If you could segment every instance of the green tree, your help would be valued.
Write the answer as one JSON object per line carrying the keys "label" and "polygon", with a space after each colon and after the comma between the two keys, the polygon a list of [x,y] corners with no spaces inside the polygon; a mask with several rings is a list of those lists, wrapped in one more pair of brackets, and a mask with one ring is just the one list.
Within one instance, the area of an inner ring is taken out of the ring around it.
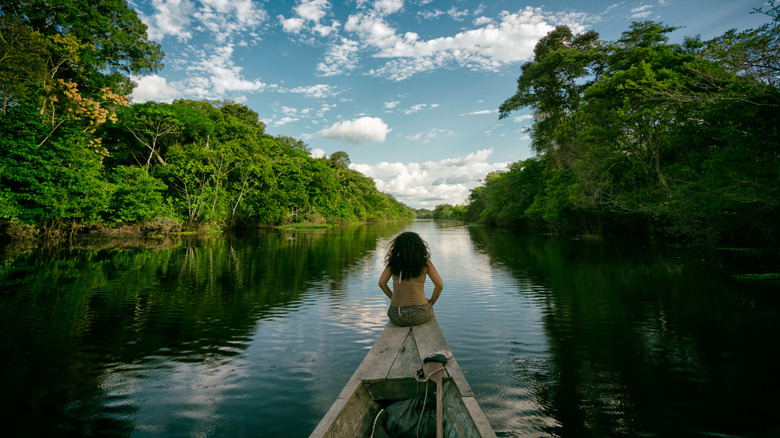
{"label": "green tree", "polygon": [[506,118],[512,112],[524,107],[533,108],[535,121],[531,130],[532,136],[532,146],[537,153],[549,153],[563,163],[568,163],[575,151],[571,150],[573,143],[559,135],[558,127],[577,110],[585,89],[600,76],[602,67],[598,61],[602,58],[599,49],[598,34],[592,31],[575,36],[568,27],[562,26],[549,33],[538,42],[534,50],[534,59],[522,65],[522,73],[517,82],[517,92],[499,107],[499,119]]}
{"label": "green tree", "polygon": [[138,164],[149,170],[153,159],[163,165],[167,163],[163,158],[161,149],[163,145],[163,140],[167,137],[180,134],[185,125],[171,105],[154,102],[148,102],[141,104],[131,105],[120,113],[120,125],[131,134],[135,141],[147,149],[144,154],[136,153],[134,148],[130,148],[130,153]]}
{"label": "green tree", "polygon": [[65,221],[74,222],[97,222],[108,207],[113,188],[102,179],[101,156],[87,146],[92,139],[89,133],[67,126],[48,137],[48,141],[41,143],[38,139],[48,131],[48,124],[32,106],[17,105],[9,109],[8,113],[0,117],[0,162],[3,170],[0,174],[0,188],[5,194],[5,210],[17,214],[12,218],[28,223],[48,224]]}
{"label": "green tree", "polygon": [[1,0],[0,5],[0,14],[11,18],[48,38],[56,36],[72,38],[80,44],[76,56],[77,62],[61,65],[60,78],[78,83],[86,90],[98,90],[107,87],[123,95],[129,94],[132,86],[128,76],[153,72],[162,66],[163,53],[158,44],[147,39],[146,26],[124,0]]}
{"label": "green tree", "polygon": [[135,222],[162,217],[172,217],[174,213],[164,200],[163,194],[167,187],[163,182],[149,174],[144,168],[133,166],[117,166],[108,176],[115,188],[111,201],[109,219],[114,221]]}
{"label": "green tree", "polygon": [[328,164],[335,169],[343,170],[348,168],[351,161],[347,153],[342,151],[337,151],[332,154],[328,159]]}

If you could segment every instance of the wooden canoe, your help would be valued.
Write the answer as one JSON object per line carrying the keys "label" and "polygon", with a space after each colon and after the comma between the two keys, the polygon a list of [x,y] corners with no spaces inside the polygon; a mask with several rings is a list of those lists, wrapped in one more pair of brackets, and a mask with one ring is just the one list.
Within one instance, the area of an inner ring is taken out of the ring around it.
{"label": "wooden canoe", "polygon": [[[433,372],[442,365],[438,362],[423,363],[423,359],[431,353],[439,351],[450,351],[438,323],[435,318],[422,326],[400,327],[390,322],[386,326],[367,355],[341,392],[337,399],[312,433],[309,438],[332,437],[370,437],[378,413],[391,400],[406,399],[425,392],[428,384],[428,395],[436,394],[439,407],[443,398],[443,414],[458,437],[496,437],[454,357],[450,358],[442,371]],[[419,383],[414,376],[423,367],[426,375],[432,376],[428,383]],[[442,394],[437,393],[437,386],[443,388]],[[440,383],[435,382],[440,375]]]}

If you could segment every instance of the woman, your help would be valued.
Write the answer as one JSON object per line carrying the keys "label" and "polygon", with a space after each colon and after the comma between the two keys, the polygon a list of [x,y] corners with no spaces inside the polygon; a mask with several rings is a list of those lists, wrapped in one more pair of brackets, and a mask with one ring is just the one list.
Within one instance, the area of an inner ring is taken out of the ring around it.
{"label": "woman", "polygon": [[[390,242],[390,247],[385,258],[386,266],[379,278],[379,286],[391,300],[390,306],[387,313],[392,322],[400,326],[410,326],[424,324],[434,316],[432,307],[439,297],[443,288],[442,279],[431,261],[427,244],[415,232],[403,232]],[[424,287],[426,274],[435,285],[430,299],[425,298]],[[392,290],[386,285],[392,277]]]}

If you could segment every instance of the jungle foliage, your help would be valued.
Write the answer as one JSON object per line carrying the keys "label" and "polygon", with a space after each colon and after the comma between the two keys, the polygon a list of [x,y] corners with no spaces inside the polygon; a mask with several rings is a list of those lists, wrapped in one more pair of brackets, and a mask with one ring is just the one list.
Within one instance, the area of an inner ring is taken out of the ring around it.
{"label": "jungle foliage", "polygon": [[155,72],[162,67],[163,54],[158,45],[146,37],[146,27],[124,0],[44,0],[40,1],[0,0],[0,205],[0,221],[38,225],[44,229],[87,224],[117,225],[170,218],[187,225],[247,226],[310,221],[324,223],[383,220],[414,217],[413,211],[375,188],[373,180],[349,168],[349,156],[339,151],[328,158],[312,159],[305,143],[288,137],[268,135],[256,112],[232,101],[201,101],[181,100],[170,103],[147,102],[128,105],[126,97],[134,86],[129,76]]}
{"label": "jungle foliage", "polygon": [[576,35],[567,27],[558,27],[537,43],[534,59],[523,65],[516,92],[499,107],[500,119],[522,108],[531,108],[534,120],[529,130],[535,157],[511,164],[506,171],[489,174],[482,185],[471,192],[465,218],[502,226],[523,226],[568,233],[601,235],[612,234],[664,237],[698,243],[776,245],[780,236],[780,29],[780,4],[773,0],[767,9],[754,11],[771,17],[769,24],[746,31],[731,30],[709,42],[691,36],[678,45],[669,42],[669,33],[677,29],[654,22],[634,22],[618,41],[603,41],[592,31]]}

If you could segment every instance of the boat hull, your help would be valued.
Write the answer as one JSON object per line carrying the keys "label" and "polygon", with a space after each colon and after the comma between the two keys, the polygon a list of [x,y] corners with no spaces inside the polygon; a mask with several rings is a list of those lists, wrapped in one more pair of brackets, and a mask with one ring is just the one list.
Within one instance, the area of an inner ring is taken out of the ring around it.
{"label": "boat hull", "polygon": [[[496,437],[454,357],[443,366],[438,362],[423,363],[423,359],[432,352],[450,350],[435,318],[426,324],[412,327],[401,327],[389,322],[366,357],[345,386],[334,403],[310,436],[311,438],[330,437],[352,437],[369,436],[378,413],[390,401],[410,398],[420,394],[436,395],[439,400],[443,400],[443,413],[458,437]],[[430,378],[427,382],[418,382],[414,375],[422,367]],[[441,384],[442,394],[437,394],[437,384]]]}

